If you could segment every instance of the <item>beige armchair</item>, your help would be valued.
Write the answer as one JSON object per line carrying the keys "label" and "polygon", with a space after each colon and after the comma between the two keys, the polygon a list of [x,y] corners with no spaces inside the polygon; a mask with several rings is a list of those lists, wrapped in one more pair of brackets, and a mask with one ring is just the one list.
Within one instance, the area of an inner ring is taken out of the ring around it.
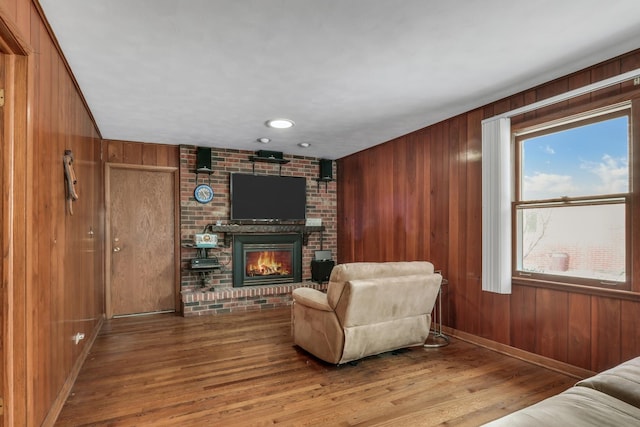
{"label": "beige armchair", "polygon": [[434,273],[433,263],[421,261],[412,262],[354,263],[337,265],[332,271],[326,294],[310,288],[298,288],[293,291],[292,322],[292,331],[294,343],[319,358],[329,363],[340,364],[396,349],[424,344],[430,330],[431,314],[443,277]]}

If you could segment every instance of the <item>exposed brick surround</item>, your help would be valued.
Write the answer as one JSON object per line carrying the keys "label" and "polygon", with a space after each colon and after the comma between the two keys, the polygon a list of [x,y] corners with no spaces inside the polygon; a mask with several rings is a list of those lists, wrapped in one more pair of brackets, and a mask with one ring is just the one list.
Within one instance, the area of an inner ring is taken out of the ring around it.
{"label": "exposed brick surround", "polygon": [[182,293],[183,309],[183,315],[187,317],[201,315],[209,315],[224,314],[233,312],[269,309],[291,305],[291,293],[295,288],[304,287],[309,287],[323,291],[327,289],[328,283],[319,284],[312,282],[269,286],[255,286],[239,288],[228,288],[217,290],[200,289],[186,290]]}
{"label": "exposed brick surround", "polygon": [[[196,183],[196,146],[180,146],[180,209],[181,231],[181,285],[183,315],[217,314],[276,307],[291,304],[290,294],[294,287],[311,286],[326,290],[326,285],[312,284],[310,266],[314,251],[320,249],[320,233],[312,233],[306,246],[302,247],[303,255],[302,283],[270,286],[256,286],[245,288],[232,288],[232,248],[224,246],[223,236],[219,235],[219,248],[209,250],[209,256],[216,256],[223,266],[222,271],[206,273],[203,287],[202,275],[189,270],[190,260],[196,256],[196,248],[188,247],[193,244],[194,234],[201,233],[206,225],[218,222],[229,224],[230,206],[229,181],[231,172],[252,173],[254,165],[256,174],[279,174],[279,165],[270,163],[251,163],[248,158],[256,152],[212,148],[212,176],[200,174]],[[282,166],[282,175],[306,177],[307,181],[307,218],[321,218],[325,230],[323,234],[323,249],[332,251],[335,257],[337,245],[336,220],[336,181],[318,184],[315,180],[319,174],[319,158],[292,156],[285,153],[284,157],[291,162]],[[209,182],[215,193],[214,199],[210,203],[202,204],[196,201],[193,194],[196,185]],[[336,173],[334,164],[334,178]]]}

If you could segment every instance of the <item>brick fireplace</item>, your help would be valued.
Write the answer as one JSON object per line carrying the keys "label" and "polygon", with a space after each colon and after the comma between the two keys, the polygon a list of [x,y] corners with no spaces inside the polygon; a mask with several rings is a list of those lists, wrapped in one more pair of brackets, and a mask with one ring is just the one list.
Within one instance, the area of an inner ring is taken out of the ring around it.
{"label": "brick fireplace", "polygon": [[[232,225],[230,221],[230,173],[278,174],[280,165],[265,163],[251,163],[248,158],[256,153],[249,151],[212,148],[212,172],[210,176],[197,175],[195,171],[196,157],[196,147],[184,145],[180,148],[180,215],[181,237],[181,268],[180,279],[182,314],[186,316],[229,313],[229,312],[267,309],[291,304],[291,291],[297,287],[307,286],[322,290],[326,289],[327,284],[318,284],[311,282],[311,261],[316,250],[331,250],[335,257],[337,252],[336,211],[336,182],[329,182],[319,186],[316,180],[319,173],[319,159],[308,157],[285,154],[288,164],[282,166],[282,175],[305,177],[307,182],[307,218],[320,218],[325,232],[313,232],[285,229],[272,234],[302,234],[303,241],[300,250],[300,276],[287,277],[286,283],[268,283],[237,287],[234,284],[234,270],[236,266],[233,243],[235,238],[245,233],[233,234],[228,230],[245,227]],[[201,232],[210,224],[222,224],[209,232],[218,233],[218,247],[207,250],[209,255],[220,260],[221,269],[204,273],[196,272],[189,268],[191,260],[198,252],[193,246],[194,235]],[[204,182],[209,183],[216,194],[211,202],[203,204],[197,202],[193,194],[195,187]],[[249,233],[256,235],[267,233],[254,230]]]}
{"label": "brick fireplace", "polygon": [[248,234],[246,235],[235,235],[233,241],[233,286],[237,287],[291,283],[299,283],[302,279],[302,234]]}

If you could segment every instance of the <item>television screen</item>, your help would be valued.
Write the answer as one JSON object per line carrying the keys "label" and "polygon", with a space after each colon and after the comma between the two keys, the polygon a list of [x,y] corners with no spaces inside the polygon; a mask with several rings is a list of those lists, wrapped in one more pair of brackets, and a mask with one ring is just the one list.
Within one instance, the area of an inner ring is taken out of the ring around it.
{"label": "television screen", "polygon": [[302,177],[267,175],[258,175],[234,173],[230,177],[231,211],[231,221],[238,221],[254,220],[261,221],[281,221],[304,220],[306,216],[306,179]]}

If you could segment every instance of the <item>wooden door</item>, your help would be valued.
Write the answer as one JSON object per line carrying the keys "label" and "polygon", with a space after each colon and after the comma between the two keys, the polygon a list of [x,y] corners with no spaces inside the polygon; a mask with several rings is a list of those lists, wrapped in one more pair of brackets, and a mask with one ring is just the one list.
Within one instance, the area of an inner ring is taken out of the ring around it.
{"label": "wooden door", "polygon": [[170,311],[176,311],[177,266],[176,231],[176,204],[175,199],[177,170],[173,168],[139,167],[107,164],[106,171],[107,190],[106,194],[107,224],[106,264],[107,272],[106,307],[107,317],[136,314]]}

